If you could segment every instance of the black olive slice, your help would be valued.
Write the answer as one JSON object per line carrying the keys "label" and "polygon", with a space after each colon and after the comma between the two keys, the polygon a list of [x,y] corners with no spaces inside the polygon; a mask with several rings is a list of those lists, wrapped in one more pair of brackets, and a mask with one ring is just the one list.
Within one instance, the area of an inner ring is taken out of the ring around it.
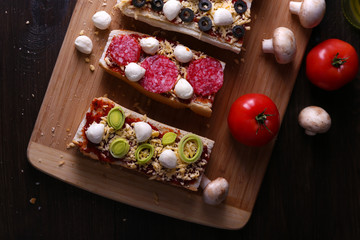
{"label": "black olive slice", "polygon": [[186,22],[190,22],[193,21],[194,17],[194,13],[191,9],[187,8],[185,8],[180,12],[179,16],[182,20],[182,21]]}
{"label": "black olive slice", "polygon": [[232,30],[233,34],[236,38],[241,38],[243,37],[245,33],[245,29],[244,27],[240,25],[235,25],[237,26],[234,26]]}
{"label": "black olive slice", "polygon": [[209,31],[212,27],[212,22],[210,18],[205,16],[201,18],[200,19],[198,22],[199,29],[204,32]]}
{"label": "black olive slice", "polygon": [[242,1],[243,0],[239,0],[234,3],[234,7],[235,11],[239,14],[241,14],[245,12],[246,12],[247,8],[247,6],[246,2]]}
{"label": "black olive slice", "polygon": [[151,3],[151,8],[156,11],[161,11],[163,8],[163,4],[164,6],[163,0],[152,0]]}
{"label": "black olive slice", "polygon": [[198,6],[200,10],[205,12],[210,10],[212,7],[212,3],[208,0],[200,0]]}
{"label": "black olive slice", "polygon": [[132,3],[135,7],[140,8],[144,6],[146,2],[146,0],[132,0]]}

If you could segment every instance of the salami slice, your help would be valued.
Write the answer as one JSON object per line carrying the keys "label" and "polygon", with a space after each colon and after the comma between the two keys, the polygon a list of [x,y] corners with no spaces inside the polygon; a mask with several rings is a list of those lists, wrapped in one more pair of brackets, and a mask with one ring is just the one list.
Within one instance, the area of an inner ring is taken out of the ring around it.
{"label": "salami slice", "polygon": [[141,47],[136,39],[128,35],[121,35],[117,36],[114,36],[108,48],[108,52],[113,61],[117,63],[120,66],[126,66],[128,63],[133,62],[138,62],[140,55],[141,51]]}
{"label": "salami slice", "polygon": [[146,58],[140,65],[146,70],[144,77],[139,81],[140,85],[144,87],[148,91],[155,93],[162,93],[170,91],[176,83],[178,75],[178,69],[175,63],[173,62],[165,56],[161,55],[151,56]]}
{"label": "salami slice", "polygon": [[215,93],[222,87],[223,83],[223,71],[221,63],[217,60],[213,58],[208,57],[206,58],[198,59],[198,60],[191,62],[188,68],[187,75],[187,79],[193,87],[196,94],[203,96],[207,96]]}

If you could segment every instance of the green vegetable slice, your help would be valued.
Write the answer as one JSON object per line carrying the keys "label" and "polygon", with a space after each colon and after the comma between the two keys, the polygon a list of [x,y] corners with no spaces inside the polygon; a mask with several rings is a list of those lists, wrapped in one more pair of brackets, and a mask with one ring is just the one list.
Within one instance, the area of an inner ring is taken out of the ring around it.
{"label": "green vegetable slice", "polygon": [[125,156],[128,152],[130,147],[128,142],[126,139],[120,138],[116,138],[118,139],[113,140],[111,144],[110,145],[110,151],[111,155],[115,158],[121,158]]}
{"label": "green vegetable slice", "polygon": [[177,135],[176,133],[172,132],[168,132],[164,134],[162,138],[162,144],[165,145],[169,145],[175,142]]}
{"label": "green vegetable slice", "polygon": [[[137,147],[135,154],[136,159],[139,164],[144,164],[150,161],[154,154],[154,147],[150,144],[141,144],[141,145]],[[144,155],[146,156],[143,156]]]}
{"label": "green vegetable slice", "polygon": [[[180,140],[178,150],[179,155],[182,161],[186,162],[187,163],[192,163],[196,162],[200,158],[203,151],[203,144],[200,138],[197,136],[193,134],[187,134]],[[185,153],[185,149],[187,145],[187,144],[191,144],[191,142],[196,144],[197,146],[196,145],[197,148],[194,154],[192,154],[192,152]]]}
{"label": "green vegetable slice", "polygon": [[123,125],[125,121],[125,116],[123,111],[121,107],[113,107],[109,112],[107,116],[107,120],[108,124],[116,130],[120,130]]}

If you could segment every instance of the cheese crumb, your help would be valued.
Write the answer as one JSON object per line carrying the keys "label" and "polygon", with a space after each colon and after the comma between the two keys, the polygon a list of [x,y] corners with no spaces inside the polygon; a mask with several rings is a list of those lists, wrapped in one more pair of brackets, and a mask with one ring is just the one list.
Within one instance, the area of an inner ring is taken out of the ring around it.
{"label": "cheese crumb", "polygon": [[59,161],[58,164],[59,167],[63,166],[65,163],[65,161]]}
{"label": "cheese crumb", "polygon": [[36,202],[36,198],[32,198],[28,201],[32,204],[35,204]]}
{"label": "cheese crumb", "polygon": [[67,144],[66,148],[69,149],[76,146],[75,145],[75,144],[71,142],[72,143]]}
{"label": "cheese crumb", "polygon": [[91,71],[94,72],[95,70],[95,66],[91,64],[90,66],[89,66]]}
{"label": "cheese crumb", "polygon": [[85,62],[88,63],[90,62],[90,59],[89,58],[85,58]]}
{"label": "cheese crumb", "polygon": [[83,31],[82,29],[79,33],[80,36],[84,35],[85,33],[84,29]]}

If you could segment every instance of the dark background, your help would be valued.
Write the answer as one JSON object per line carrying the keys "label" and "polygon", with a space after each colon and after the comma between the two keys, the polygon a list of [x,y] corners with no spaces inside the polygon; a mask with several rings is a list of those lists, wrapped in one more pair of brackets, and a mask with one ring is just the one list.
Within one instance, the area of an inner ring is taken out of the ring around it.
{"label": "dark background", "polygon": [[[251,219],[243,229],[236,231],[220,230],[185,222],[149,212],[106,199],[74,187],[48,176],[33,168],[29,163],[26,156],[27,145],[73,10],[77,0],[0,0],[0,7],[0,87],[0,120],[0,239],[143,239],[147,238],[184,239],[301,239],[360,239],[360,87],[359,74],[354,81],[337,91],[327,92],[312,85],[305,76],[305,63],[302,64],[272,156],[257,199]],[[340,0],[328,0],[325,18],[313,31],[306,53],[318,43],[329,38],[339,38],[352,44],[360,52],[360,31],[354,28],[347,22],[342,14]],[[298,125],[297,116],[301,109],[310,105],[322,106],[332,116],[332,127],[328,133],[312,137],[306,136]],[[33,197],[37,199],[36,204],[30,204],[29,200]]]}

